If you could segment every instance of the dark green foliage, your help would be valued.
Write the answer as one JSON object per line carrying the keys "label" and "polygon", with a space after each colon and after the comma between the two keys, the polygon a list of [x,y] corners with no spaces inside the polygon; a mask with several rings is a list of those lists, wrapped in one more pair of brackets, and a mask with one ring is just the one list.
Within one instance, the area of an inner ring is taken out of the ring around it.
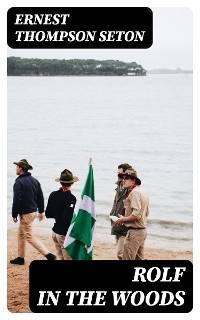
{"label": "dark green foliage", "polygon": [[135,62],[127,63],[117,60],[106,60],[82,59],[71,59],[67,60],[63,59],[29,59],[17,57],[7,57],[7,75],[10,76],[88,76],[92,75],[101,76],[122,76],[126,75],[141,76],[145,76],[147,71],[142,68],[143,67]]}

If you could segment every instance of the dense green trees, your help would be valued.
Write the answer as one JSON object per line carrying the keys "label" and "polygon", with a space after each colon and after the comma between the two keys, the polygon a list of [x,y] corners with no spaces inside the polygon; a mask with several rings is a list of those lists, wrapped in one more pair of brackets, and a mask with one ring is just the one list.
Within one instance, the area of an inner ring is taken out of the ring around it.
{"label": "dense green trees", "polygon": [[86,76],[94,75],[101,76],[122,76],[126,75],[141,76],[145,76],[147,71],[142,68],[143,67],[135,62],[127,63],[117,60],[107,60],[81,59],[72,59],[68,60],[62,59],[29,59],[17,57],[7,57],[7,75],[10,76],[74,76],[79,76],[77,75]]}

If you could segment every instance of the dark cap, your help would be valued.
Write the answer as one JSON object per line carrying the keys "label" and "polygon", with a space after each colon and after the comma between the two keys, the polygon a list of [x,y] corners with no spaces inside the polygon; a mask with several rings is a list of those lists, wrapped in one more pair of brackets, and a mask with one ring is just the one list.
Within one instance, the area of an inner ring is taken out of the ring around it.
{"label": "dark cap", "polygon": [[62,171],[59,178],[56,178],[55,181],[65,183],[73,183],[78,181],[79,180],[78,177],[74,176],[73,176],[72,172],[67,169],[66,169]]}
{"label": "dark cap", "polygon": [[124,178],[122,177],[127,176],[134,180],[135,179],[137,184],[140,185],[141,185],[141,180],[137,177],[137,173],[132,167],[131,169],[127,169],[124,173],[120,173],[117,175],[121,178]]}
{"label": "dark cap", "polygon": [[14,164],[19,166],[23,169],[30,170],[34,169],[33,168],[28,162],[26,159],[23,159],[17,162],[14,162]]}

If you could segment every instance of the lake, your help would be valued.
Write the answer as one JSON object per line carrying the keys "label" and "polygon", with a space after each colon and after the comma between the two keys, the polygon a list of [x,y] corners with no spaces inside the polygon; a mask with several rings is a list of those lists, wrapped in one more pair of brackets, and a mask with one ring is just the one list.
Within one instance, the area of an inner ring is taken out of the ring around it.
{"label": "lake", "polygon": [[[192,157],[193,147],[193,80],[192,75],[148,75],[144,77],[125,76],[121,77],[8,77],[8,132],[7,136],[8,164],[8,184],[7,188],[8,202],[8,225],[14,227],[11,217],[12,195],[13,182],[16,178],[14,161],[26,158],[33,167],[32,175],[40,181],[43,189],[46,205],[49,193],[59,188],[59,183],[54,181],[65,167],[73,172],[80,180],[72,186],[72,191],[79,201],[88,171],[88,161],[92,156],[94,174],[97,222],[96,223],[96,238],[114,242],[114,238],[110,234],[110,224],[109,215],[114,198],[117,176],[117,166],[124,162],[130,163],[137,171],[143,187],[147,191],[150,201],[150,212],[148,224],[148,234],[146,246],[175,250],[192,250],[193,242],[193,161]],[[40,225],[36,222],[36,227],[45,232],[50,232],[54,221],[46,218]]]}

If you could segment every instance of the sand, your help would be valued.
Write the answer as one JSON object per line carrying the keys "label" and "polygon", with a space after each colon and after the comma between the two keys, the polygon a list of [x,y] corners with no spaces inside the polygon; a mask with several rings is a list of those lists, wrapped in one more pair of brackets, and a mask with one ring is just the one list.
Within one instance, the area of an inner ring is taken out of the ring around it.
{"label": "sand", "polygon": [[[29,264],[34,260],[46,260],[31,246],[27,244],[27,251],[25,259],[25,264],[21,266],[9,264],[10,259],[17,257],[17,229],[9,229],[7,239],[8,257],[7,280],[7,307],[10,312],[15,313],[29,313],[33,312],[29,308]],[[159,249],[145,248],[145,258],[149,260],[193,260],[193,256],[191,251],[180,252],[170,251]],[[93,260],[117,260],[116,255],[116,248],[115,244],[111,243],[107,243],[102,240],[94,243]],[[51,238],[51,234],[46,234],[36,233],[37,238],[41,240],[50,250],[51,252],[55,254],[55,250],[54,245]]]}

